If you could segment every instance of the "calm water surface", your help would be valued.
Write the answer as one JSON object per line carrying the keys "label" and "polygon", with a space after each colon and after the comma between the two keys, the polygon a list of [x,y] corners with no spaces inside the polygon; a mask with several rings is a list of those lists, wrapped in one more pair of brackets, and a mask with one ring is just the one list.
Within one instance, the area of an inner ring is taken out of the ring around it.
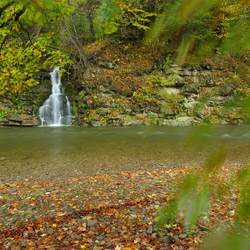
{"label": "calm water surface", "polygon": [[208,157],[221,147],[225,148],[226,156],[226,162],[248,162],[250,159],[250,127],[244,126],[222,126],[210,129],[204,128],[192,128],[188,127],[180,128],[143,127],[123,128],[99,128],[63,127],[5,128],[0,128],[0,180],[6,178],[46,178],[58,176],[75,176],[89,174],[118,173],[122,171],[137,171],[162,169],[170,166],[189,165],[202,165]]}

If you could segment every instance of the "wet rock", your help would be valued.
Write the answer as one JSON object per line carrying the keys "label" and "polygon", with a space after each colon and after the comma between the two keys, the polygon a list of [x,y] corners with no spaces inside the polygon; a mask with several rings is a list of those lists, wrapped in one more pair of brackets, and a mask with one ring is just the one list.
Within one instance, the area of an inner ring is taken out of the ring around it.
{"label": "wet rock", "polygon": [[0,126],[7,126],[7,125],[9,121],[5,119],[0,119]]}
{"label": "wet rock", "polygon": [[179,118],[172,120],[165,120],[163,124],[163,125],[172,126],[191,126],[194,122],[195,124],[195,120],[193,118],[189,117],[179,117]]}
{"label": "wet rock", "polygon": [[34,118],[26,120],[24,120],[22,122],[22,126],[27,126],[25,127],[32,126],[38,126],[39,124],[39,123],[38,119]]}
{"label": "wet rock", "polygon": [[7,120],[15,122],[22,122],[24,120],[28,120],[32,118],[30,115],[22,114],[20,115],[10,115],[7,119]]}
{"label": "wet rock", "polygon": [[228,125],[228,122],[224,120],[221,120],[220,122],[219,120],[217,124],[220,125]]}
{"label": "wet rock", "polygon": [[11,115],[4,119],[4,123],[3,124],[0,120],[0,124],[4,125],[5,126],[27,126],[25,127],[32,126],[38,126],[39,124],[38,119],[32,115],[25,114],[21,114],[19,115]]}
{"label": "wet rock", "polygon": [[91,126],[96,127],[100,127],[101,125],[102,124],[98,121],[93,121],[92,123],[91,121]]}
{"label": "wet rock", "polygon": [[17,122],[12,121],[8,122],[7,126],[21,126],[21,122]]}
{"label": "wet rock", "polygon": [[179,127],[180,126],[188,126],[192,125],[192,124],[194,121],[194,119],[190,117],[180,117],[176,119],[176,121]]}
{"label": "wet rock", "polygon": [[127,120],[122,121],[122,126],[138,126],[142,125],[142,121],[129,119]]}

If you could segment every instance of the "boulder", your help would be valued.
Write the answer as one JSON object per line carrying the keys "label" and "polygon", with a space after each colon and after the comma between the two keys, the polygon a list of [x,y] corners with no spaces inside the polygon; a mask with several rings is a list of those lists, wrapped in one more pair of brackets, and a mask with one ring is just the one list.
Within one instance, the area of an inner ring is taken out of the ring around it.
{"label": "boulder", "polygon": [[178,88],[164,88],[163,91],[169,95],[179,95],[181,92],[182,91]]}
{"label": "boulder", "polygon": [[122,126],[139,126],[143,124],[143,122],[139,120],[128,119],[124,119],[122,122]]}
{"label": "boulder", "polygon": [[39,124],[39,122],[37,118],[31,115],[25,114],[22,114],[18,115],[10,115],[9,118],[8,116],[4,125],[9,126],[26,126],[24,127],[38,126]]}
{"label": "boulder", "polygon": [[7,119],[8,120],[12,122],[22,122],[24,120],[28,120],[32,119],[32,116],[25,114],[21,114],[19,115],[9,115]]}
{"label": "boulder", "polygon": [[195,123],[194,119],[190,117],[179,117],[179,118],[172,120],[165,120],[162,124],[162,125],[169,126],[175,126],[173,127],[180,126],[190,126],[194,123]]}
{"label": "boulder", "polygon": [[194,101],[190,101],[192,102],[184,103],[184,107],[187,109],[191,109],[200,104],[200,102]]}

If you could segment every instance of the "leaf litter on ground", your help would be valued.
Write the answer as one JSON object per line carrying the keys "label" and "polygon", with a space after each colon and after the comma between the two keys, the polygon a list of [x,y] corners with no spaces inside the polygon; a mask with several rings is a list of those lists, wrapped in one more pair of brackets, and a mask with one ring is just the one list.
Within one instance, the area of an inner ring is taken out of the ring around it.
{"label": "leaf litter on ground", "polygon": [[[192,167],[181,167],[159,171],[150,171],[126,173],[110,175],[86,176],[61,180],[11,183],[5,182],[0,182],[0,249],[97,249],[196,249],[210,228],[224,222],[230,222],[233,218],[238,193],[234,191],[227,201],[221,201],[216,198],[212,199],[211,214],[202,218],[194,231],[188,231],[185,227],[181,213],[173,225],[164,225],[163,229],[157,228],[155,220],[157,212],[167,203],[176,186],[181,182],[183,176],[189,171],[196,169]],[[239,164],[224,165],[221,171],[220,178],[225,179],[229,176],[238,172],[243,166]]]}

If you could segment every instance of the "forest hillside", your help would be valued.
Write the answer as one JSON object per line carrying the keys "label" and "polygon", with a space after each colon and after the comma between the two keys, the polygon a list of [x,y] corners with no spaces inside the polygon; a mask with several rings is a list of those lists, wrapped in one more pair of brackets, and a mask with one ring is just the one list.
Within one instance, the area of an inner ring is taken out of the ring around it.
{"label": "forest hillside", "polygon": [[78,125],[109,126],[152,125],[183,126],[210,122],[216,124],[241,124],[247,122],[247,110],[250,80],[249,39],[250,2],[246,0],[226,0],[222,1],[194,0],[190,1],[182,0],[70,0],[38,1],[26,0],[21,2],[14,0],[5,0],[0,2],[0,66],[0,125],[29,126],[38,125],[37,113],[39,108],[51,93],[50,73],[55,67],[60,66],[63,84],[71,103],[72,112],[74,116],[73,123]]}

